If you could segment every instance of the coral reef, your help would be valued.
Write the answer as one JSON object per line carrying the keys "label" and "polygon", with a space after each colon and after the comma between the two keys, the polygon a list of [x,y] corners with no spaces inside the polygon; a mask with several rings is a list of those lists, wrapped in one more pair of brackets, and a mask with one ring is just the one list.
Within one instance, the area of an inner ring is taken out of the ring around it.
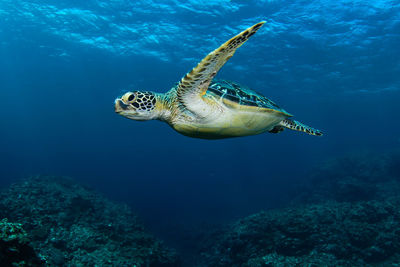
{"label": "coral reef", "polygon": [[[13,185],[8,189],[0,193],[0,218],[6,218],[10,221],[18,223],[13,225],[14,229],[19,229],[20,236],[26,236],[22,226],[30,238],[29,245],[33,247],[45,265],[54,266],[179,266],[179,260],[176,253],[168,248],[161,242],[145,231],[143,226],[127,206],[110,202],[100,195],[68,178],[46,176],[39,176]],[[3,224],[8,223],[4,219]],[[19,236],[18,241],[23,239]]]}
{"label": "coral reef", "polygon": [[[396,266],[400,260],[400,153],[375,154],[362,152],[327,161],[316,168],[305,186],[299,187],[291,207],[284,209],[265,211],[246,217],[229,225],[216,228],[212,225],[204,225],[195,230],[191,228],[178,227],[171,235],[178,236],[184,260],[190,266],[341,266]],[[38,176],[13,185],[7,190],[0,193],[0,266],[181,266],[177,254],[147,232],[127,206],[113,203],[89,189],[67,178]],[[193,254],[194,250],[198,252],[196,258]]]}
{"label": "coral reef", "polygon": [[28,235],[24,229],[23,229],[21,224],[8,222],[7,218],[0,221],[0,266],[40,266],[44,264],[39,258],[34,250],[30,245]]}
{"label": "coral reef", "polygon": [[219,234],[218,238],[204,243],[202,254],[203,258],[199,266],[335,266],[369,266],[373,265],[382,266],[391,262],[398,262],[400,258],[400,197],[391,200],[381,201],[369,201],[353,203],[341,203],[333,202],[302,207],[259,213],[238,221]]}
{"label": "coral reef", "polygon": [[400,261],[400,195],[400,154],[396,152],[380,154],[361,152],[328,161],[317,168],[307,185],[298,190],[300,197],[296,197],[291,208],[261,212],[240,220],[225,228],[211,233],[202,238],[200,250],[202,257],[197,266],[396,266]]}
{"label": "coral reef", "polygon": [[374,199],[381,200],[391,196],[396,196],[400,189],[400,152],[390,152],[379,154],[367,151],[361,151],[323,162],[316,167],[310,175],[308,182],[298,188],[295,193],[298,197],[295,198],[295,202],[318,203],[322,201],[332,200],[340,202],[350,202],[368,200]]}

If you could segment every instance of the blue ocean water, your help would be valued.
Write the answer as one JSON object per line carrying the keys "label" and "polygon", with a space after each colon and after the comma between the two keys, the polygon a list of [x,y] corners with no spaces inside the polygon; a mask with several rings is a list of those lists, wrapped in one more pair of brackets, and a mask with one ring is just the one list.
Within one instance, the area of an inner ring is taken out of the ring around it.
{"label": "blue ocean water", "polygon": [[[397,116],[400,112],[400,2],[392,0],[369,1],[331,0],[297,1],[281,0],[239,1],[159,1],[91,0],[87,1],[1,0],[0,5],[0,149],[0,174],[2,186],[27,176],[37,174],[67,175],[89,184],[113,199],[129,203],[151,226],[164,223],[224,222],[284,203],[289,189],[301,182],[311,168],[326,159],[363,149],[379,152],[400,148],[400,129]],[[315,137],[287,130],[279,134],[263,134],[255,136],[214,141],[189,138],[178,134],[167,125],[158,121],[140,122],[130,121],[114,113],[114,99],[129,90],[167,91],[208,53],[239,32],[262,20],[268,21],[235,55],[221,70],[216,77],[236,81],[264,94],[306,124],[324,131],[324,137]]]}

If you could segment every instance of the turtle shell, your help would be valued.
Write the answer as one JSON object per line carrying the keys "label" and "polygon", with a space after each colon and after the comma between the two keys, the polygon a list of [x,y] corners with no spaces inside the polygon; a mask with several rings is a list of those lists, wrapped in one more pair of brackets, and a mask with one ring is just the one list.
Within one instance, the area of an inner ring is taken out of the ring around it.
{"label": "turtle shell", "polygon": [[245,87],[233,82],[224,80],[218,80],[212,82],[209,87],[207,93],[213,94],[222,98],[222,99],[231,101],[241,106],[256,107],[263,108],[280,112],[284,113],[289,116],[293,116],[288,113],[271,100],[261,94],[254,91],[249,88]]}

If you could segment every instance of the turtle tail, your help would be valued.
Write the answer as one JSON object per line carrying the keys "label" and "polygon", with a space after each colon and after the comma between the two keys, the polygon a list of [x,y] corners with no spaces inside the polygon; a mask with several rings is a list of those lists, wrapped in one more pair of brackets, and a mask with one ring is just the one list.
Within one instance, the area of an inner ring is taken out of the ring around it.
{"label": "turtle tail", "polygon": [[[306,133],[310,135],[318,136],[322,136],[323,134],[321,131],[308,126],[295,120],[287,119],[283,119],[285,120],[281,121],[277,127],[278,127],[276,132],[282,131],[283,129],[282,127],[288,128],[289,129]],[[275,127],[274,129],[271,131],[274,131]],[[279,131],[278,129],[279,127]]]}

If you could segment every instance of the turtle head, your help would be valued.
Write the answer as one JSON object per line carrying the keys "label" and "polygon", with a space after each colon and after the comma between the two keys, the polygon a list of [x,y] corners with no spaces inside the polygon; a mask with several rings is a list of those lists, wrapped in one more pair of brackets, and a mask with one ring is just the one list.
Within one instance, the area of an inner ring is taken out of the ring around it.
{"label": "turtle head", "polygon": [[129,119],[142,121],[147,120],[158,119],[158,113],[156,108],[157,98],[155,94],[151,92],[146,92],[134,91],[125,93],[122,97],[115,99],[115,112]]}

